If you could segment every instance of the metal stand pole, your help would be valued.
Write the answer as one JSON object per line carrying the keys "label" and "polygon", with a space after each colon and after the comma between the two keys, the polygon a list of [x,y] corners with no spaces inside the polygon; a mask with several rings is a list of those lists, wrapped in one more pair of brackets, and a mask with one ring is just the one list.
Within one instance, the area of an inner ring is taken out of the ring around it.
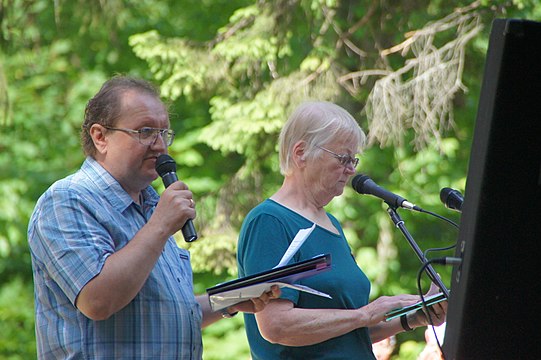
{"label": "metal stand pole", "polygon": [[[405,226],[404,222],[397,213],[395,208],[389,206],[387,211],[392,220],[397,228],[399,228],[414,251],[423,265],[425,265],[428,261],[419,247]],[[440,289],[448,300],[449,297],[449,291],[443,283],[433,268],[429,263],[426,267],[425,271],[429,277]]]}

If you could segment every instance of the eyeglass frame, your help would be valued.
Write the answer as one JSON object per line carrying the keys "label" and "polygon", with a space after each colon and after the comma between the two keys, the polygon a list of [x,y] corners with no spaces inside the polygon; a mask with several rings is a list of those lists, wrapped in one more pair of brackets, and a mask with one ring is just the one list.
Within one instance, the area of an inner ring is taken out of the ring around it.
{"label": "eyeglass frame", "polygon": [[353,167],[355,169],[359,163],[360,159],[352,156],[348,154],[338,154],[330,150],[323,147],[319,146],[316,145],[316,147],[330,154],[334,157],[339,160],[340,164],[343,166],[347,166],[351,164]]}
{"label": "eyeglass frame", "polygon": [[[143,145],[147,146],[151,145],[155,143],[159,134],[167,147],[171,146],[174,140],[175,132],[171,129],[165,129],[148,127],[144,127],[138,130],[131,129],[125,128],[118,128],[102,125],[106,129],[114,131],[120,131],[129,134],[137,134],[138,141]],[[146,144],[141,140],[141,135],[144,131],[148,131],[152,130],[154,134],[154,138],[150,143]],[[167,134],[168,138],[163,137]]]}

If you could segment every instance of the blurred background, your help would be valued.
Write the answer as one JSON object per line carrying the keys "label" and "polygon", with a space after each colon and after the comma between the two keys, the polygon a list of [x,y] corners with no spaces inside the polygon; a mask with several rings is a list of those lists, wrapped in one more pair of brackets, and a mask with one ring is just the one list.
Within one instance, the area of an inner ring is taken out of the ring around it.
{"label": "blurred background", "polygon": [[[370,144],[360,158],[359,172],[367,174],[377,183],[425,209],[459,222],[459,214],[446,209],[439,200],[440,189],[447,186],[463,192],[491,22],[498,17],[541,20],[541,7],[536,0],[491,1],[397,0],[110,0],[106,1],[60,0],[0,0],[0,359],[31,359],[36,357],[34,328],[32,272],[26,234],[29,217],[39,196],[56,180],[76,171],[84,159],[79,143],[79,132],[86,103],[113,74],[127,74],[142,77],[159,85],[171,112],[171,126],[178,135],[170,150],[178,165],[178,176],[193,189],[198,215],[195,225],[201,238],[189,246],[178,236],[178,244],[191,250],[196,292],[236,276],[235,250],[239,228],[246,212],[281,186],[277,152],[277,136],[290,111],[303,99],[332,100],[349,110],[369,136]],[[417,291],[419,261],[399,230],[395,228],[381,199],[358,195],[350,187],[327,207],[342,223],[356,259],[372,281],[372,297]],[[250,359],[241,316],[204,329],[204,359]],[[454,245],[458,231],[437,217],[399,210],[407,228],[423,251]],[[396,336],[391,359],[417,359],[426,346],[425,333],[422,329]],[[445,284],[450,285],[451,267],[436,266]],[[451,256],[455,250],[426,252],[428,257]],[[153,184],[159,192],[164,189],[159,179]],[[429,283],[422,277],[423,292]]]}

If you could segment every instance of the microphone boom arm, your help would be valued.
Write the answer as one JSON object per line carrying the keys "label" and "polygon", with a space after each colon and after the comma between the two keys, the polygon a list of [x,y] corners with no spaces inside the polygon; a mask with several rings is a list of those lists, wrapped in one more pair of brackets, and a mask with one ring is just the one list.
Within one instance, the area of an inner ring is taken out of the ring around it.
{"label": "microphone boom arm", "polygon": [[428,260],[411,235],[407,229],[404,222],[400,217],[395,208],[387,203],[389,207],[387,211],[391,219],[397,228],[399,228],[415,253],[425,268],[425,271],[431,280],[433,282],[438,286],[448,300],[449,297],[449,291],[443,283],[440,278],[435,271],[430,263],[428,263]]}

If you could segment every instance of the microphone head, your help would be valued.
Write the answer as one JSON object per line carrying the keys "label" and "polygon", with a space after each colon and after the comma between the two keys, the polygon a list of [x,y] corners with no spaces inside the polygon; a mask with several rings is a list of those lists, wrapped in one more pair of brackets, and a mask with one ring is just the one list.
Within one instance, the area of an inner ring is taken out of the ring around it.
{"label": "microphone head", "polygon": [[454,210],[461,211],[462,204],[464,199],[461,193],[457,190],[450,188],[441,188],[440,195],[440,199],[443,204],[448,208]]}
{"label": "microphone head", "polygon": [[170,155],[166,154],[162,154],[157,157],[155,168],[160,177],[162,177],[166,174],[174,172],[176,172],[176,163],[172,157]]}
{"label": "microphone head", "polygon": [[371,180],[369,176],[362,174],[357,174],[352,180],[352,186],[355,191],[361,194],[366,194],[365,187],[365,183],[370,180]]}
{"label": "microphone head", "polygon": [[443,204],[446,204],[450,193],[454,190],[453,189],[446,187],[444,188],[442,188],[440,192],[440,199]]}

